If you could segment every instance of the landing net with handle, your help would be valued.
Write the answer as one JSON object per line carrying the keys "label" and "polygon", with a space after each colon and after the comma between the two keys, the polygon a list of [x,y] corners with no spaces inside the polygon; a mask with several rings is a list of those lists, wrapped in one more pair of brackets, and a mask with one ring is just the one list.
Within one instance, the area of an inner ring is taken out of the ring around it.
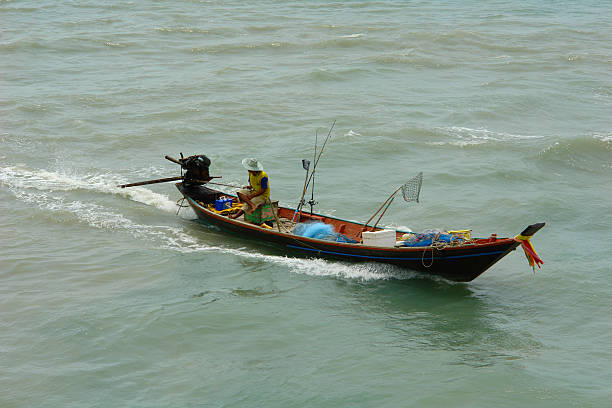
{"label": "landing net with handle", "polygon": [[418,204],[423,178],[423,173],[419,172],[416,176],[407,181],[405,184],[400,187],[402,192],[403,197],[406,202],[416,201]]}
{"label": "landing net with handle", "polygon": [[423,173],[420,172],[397,189],[391,194],[374,214],[370,218],[365,225],[364,230],[366,230],[369,223],[378,214],[382,211],[376,222],[372,228],[374,230],[393,201],[401,189],[403,198],[407,202],[411,202],[413,201],[418,203],[423,179]]}

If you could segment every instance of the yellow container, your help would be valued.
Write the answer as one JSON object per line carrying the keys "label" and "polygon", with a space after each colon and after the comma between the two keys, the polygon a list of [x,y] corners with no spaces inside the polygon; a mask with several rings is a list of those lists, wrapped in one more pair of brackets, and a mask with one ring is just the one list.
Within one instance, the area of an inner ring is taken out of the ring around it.
{"label": "yellow container", "polygon": [[469,229],[465,230],[449,230],[448,233],[454,236],[467,240],[471,239],[470,236],[471,230]]}

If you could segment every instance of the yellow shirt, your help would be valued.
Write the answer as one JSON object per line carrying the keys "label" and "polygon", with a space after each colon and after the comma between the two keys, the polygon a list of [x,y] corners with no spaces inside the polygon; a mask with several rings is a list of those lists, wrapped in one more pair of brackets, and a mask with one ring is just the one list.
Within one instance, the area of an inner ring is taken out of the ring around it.
{"label": "yellow shirt", "polygon": [[[249,183],[254,192],[258,192],[265,189],[265,192],[259,196],[266,200],[270,198],[270,188],[269,181],[267,175],[264,171],[261,171],[256,173],[253,172],[249,172]],[[262,187],[262,182],[265,178],[264,184],[265,188]]]}

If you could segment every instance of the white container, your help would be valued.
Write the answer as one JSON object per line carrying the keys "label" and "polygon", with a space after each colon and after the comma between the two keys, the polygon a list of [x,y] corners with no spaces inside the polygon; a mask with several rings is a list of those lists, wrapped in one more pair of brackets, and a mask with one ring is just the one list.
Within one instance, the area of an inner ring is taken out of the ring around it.
{"label": "white container", "polygon": [[369,246],[390,247],[394,247],[396,243],[396,230],[380,230],[382,231],[368,232],[363,232],[362,235],[363,245]]}

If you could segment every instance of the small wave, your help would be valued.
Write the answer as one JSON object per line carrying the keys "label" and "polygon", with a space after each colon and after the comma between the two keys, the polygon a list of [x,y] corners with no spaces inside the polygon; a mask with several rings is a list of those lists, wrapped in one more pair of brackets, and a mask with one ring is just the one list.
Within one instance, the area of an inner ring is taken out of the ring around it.
{"label": "small wave", "polygon": [[595,139],[598,140],[612,144],[612,133],[608,133],[602,134],[597,133],[593,135],[594,140]]}
{"label": "small wave", "polygon": [[263,33],[270,33],[278,31],[282,28],[281,26],[273,25],[255,25],[253,26],[249,26],[244,29],[248,31],[250,32]]}
{"label": "small wave", "polygon": [[433,145],[453,145],[461,147],[476,145],[480,145],[493,142],[514,142],[518,140],[523,140],[540,139],[545,136],[529,135],[523,135],[491,131],[484,128],[452,127],[441,127],[434,130],[441,135],[450,137],[454,140],[435,141],[427,143]]}
{"label": "small wave", "polygon": [[187,34],[209,34],[214,33],[212,30],[189,27],[158,27],[153,30],[161,33],[174,34],[174,33]]}
{"label": "small wave", "polygon": [[[369,38],[362,34],[352,34],[333,38],[325,39],[308,45],[308,46],[316,49],[339,48],[349,48],[358,47],[361,49],[367,49],[378,50],[387,48],[394,45],[393,42],[384,40]],[[360,39],[360,41],[355,41],[355,39]]]}
{"label": "small wave", "polygon": [[573,139],[555,142],[539,153],[539,157],[542,159],[543,163],[556,164],[562,164],[563,166],[589,172],[609,171],[612,167],[612,133],[597,133],[590,136],[577,137]]}
{"label": "small wave", "polygon": [[60,26],[71,29],[77,27],[89,27],[102,25],[107,24],[121,23],[121,19],[107,18],[95,18],[93,19],[89,19],[75,20],[64,22]]}
{"label": "small wave", "polygon": [[359,38],[364,36],[364,34],[362,33],[355,33],[357,34],[353,34],[341,36],[341,38]]}
{"label": "small wave", "polygon": [[41,10],[40,9],[36,7],[6,7],[1,3],[5,3],[4,2],[0,2],[0,10],[4,13],[8,13],[12,12],[23,13],[37,12]]}
{"label": "small wave", "polygon": [[193,48],[189,51],[194,54],[235,54],[250,51],[254,51],[276,49],[290,49],[295,47],[295,45],[287,42],[266,42],[262,43],[248,43],[224,44],[214,45],[196,48]]}
{"label": "small wave", "polygon": [[442,69],[455,68],[463,63],[462,61],[449,59],[445,57],[437,56],[428,53],[424,53],[417,49],[414,48],[404,49],[393,52],[389,52],[365,58],[367,60],[385,66],[412,66],[418,68],[425,68]]}
{"label": "small wave", "polygon": [[190,49],[190,52],[194,54],[234,54],[252,51],[264,51],[273,49],[276,50],[280,49],[289,51],[298,52],[303,50],[337,48],[349,48],[354,47],[367,48],[375,50],[380,50],[392,45],[393,42],[370,39],[363,33],[352,34],[325,39],[313,42],[265,41],[256,41],[244,42],[243,37],[241,37],[235,42],[218,43]]}
{"label": "small wave", "polygon": [[315,81],[341,81],[348,80],[356,75],[369,74],[370,72],[369,70],[360,68],[351,68],[335,70],[331,70],[324,68],[318,68],[318,69],[308,74],[309,78]]}
{"label": "small wave", "polygon": [[0,51],[21,51],[19,52],[28,51],[33,51],[45,49],[46,47],[42,40],[38,40],[31,38],[21,39],[6,43],[0,44]]}
{"label": "small wave", "polygon": [[357,138],[361,137],[361,134],[352,130],[350,130],[344,134],[344,137],[348,139]]}

